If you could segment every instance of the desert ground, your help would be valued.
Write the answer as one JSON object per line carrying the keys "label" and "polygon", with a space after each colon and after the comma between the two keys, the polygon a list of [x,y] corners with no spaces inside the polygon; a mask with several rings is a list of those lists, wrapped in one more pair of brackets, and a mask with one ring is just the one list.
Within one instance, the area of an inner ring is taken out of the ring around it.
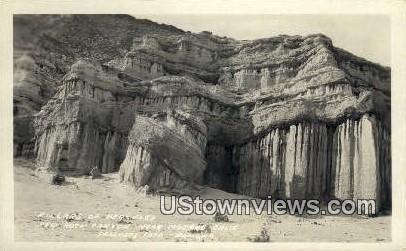
{"label": "desert ground", "polygon": [[[159,196],[146,194],[120,182],[117,173],[104,174],[102,178],[94,179],[86,177],[68,177],[66,184],[59,186],[50,184],[52,174],[44,171],[37,171],[33,160],[15,159],[14,163],[15,229],[15,241],[182,241],[248,241],[260,235],[261,230],[265,229],[272,242],[301,241],[346,242],[368,242],[391,241],[391,215],[385,215],[372,218],[357,216],[331,216],[301,217],[289,215],[234,215],[229,216],[229,222],[215,222],[213,216],[203,215],[195,215],[185,216],[176,214],[171,216],[161,215],[159,208]],[[201,195],[202,198],[235,198],[239,195],[227,193],[216,189],[204,188]]]}

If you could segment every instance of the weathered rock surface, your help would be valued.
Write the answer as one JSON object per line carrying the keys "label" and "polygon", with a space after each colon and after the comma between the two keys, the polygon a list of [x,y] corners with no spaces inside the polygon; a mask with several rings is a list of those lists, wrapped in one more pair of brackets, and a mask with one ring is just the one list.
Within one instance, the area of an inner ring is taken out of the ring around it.
{"label": "weathered rock surface", "polygon": [[[15,141],[16,155],[35,155],[40,165],[74,174],[86,174],[96,166],[103,172],[119,171],[122,180],[137,186],[147,185],[155,191],[185,193],[195,184],[211,186],[232,192],[258,197],[273,196],[295,198],[351,198],[376,199],[381,206],[390,206],[390,184],[390,68],[372,63],[333,46],[332,41],[323,35],[299,36],[281,36],[250,41],[239,41],[205,32],[195,34],[164,25],[121,15],[96,15],[50,16],[15,16]],[[44,64],[46,55],[54,55],[54,59]]]}
{"label": "weathered rock surface", "polygon": [[389,135],[384,126],[371,115],[364,115],[357,120],[349,119],[337,126],[311,122],[298,123],[287,127],[275,128],[269,131],[267,135],[241,145],[231,146],[209,146],[208,153],[208,163],[214,163],[208,166],[209,171],[208,180],[209,184],[231,191],[256,197],[265,197],[269,195],[285,198],[334,198],[345,199],[349,198],[360,199],[371,198],[380,201],[382,194],[382,203],[388,203],[388,196],[390,189],[390,180],[388,167],[390,163]]}
{"label": "weathered rock surface", "polygon": [[120,175],[122,180],[129,182],[137,186],[143,186],[148,185],[150,190],[157,191],[166,191],[183,193],[189,189],[190,185],[204,183],[202,178],[206,167],[206,162],[204,158],[204,154],[206,145],[206,128],[203,122],[187,113],[171,111],[163,113],[156,113],[150,117],[143,115],[137,115],[132,129],[129,136],[129,143],[126,156],[120,167]]}

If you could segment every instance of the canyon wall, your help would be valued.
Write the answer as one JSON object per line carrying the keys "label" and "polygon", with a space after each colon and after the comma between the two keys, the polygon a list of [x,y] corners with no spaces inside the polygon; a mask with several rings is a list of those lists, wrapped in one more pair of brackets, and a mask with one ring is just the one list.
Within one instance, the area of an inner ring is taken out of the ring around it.
{"label": "canyon wall", "polygon": [[[205,185],[236,193],[262,198],[272,195],[279,198],[360,199],[376,199],[380,207],[390,207],[391,200],[390,105],[390,69],[360,58],[333,46],[333,41],[321,34],[306,36],[281,36],[250,41],[240,41],[203,32],[195,34],[164,25],[120,15],[105,17],[86,15],[81,16],[65,16],[39,17],[46,27],[58,20],[61,26],[52,30],[51,37],[38,37],[28,49],[22,46],[28,35],[17,31],[20,41],[15,43],[15,149],[15,155],[35,156],[39,166],[73,175],[86,175],[94,166],[104,173],[118,171],[122,181],[138,187],[147,185],[153,192],[192,193],[195,186]],[[67,28],[75,30],[84,22],[89,22],[101,29],[93,31],[106,39],[90,40],[101,48],[82,49],[90,45],[82,41],[77,41],[66,33]],[[36,71],[48,50],[57,55],[47,69],[59,64],[58,71]],[[107,35],[118,24],[134,28],[135,32],[117,35],[116,41]],[[26,22],[27,17],[17,18],[17,24]],[[66,40],[70,42],[81,50],[66,45]]]}
{"label": "canyon wall", "polygon": [[373,116],[366,114],[357,119],[349,119],[338,125],[309,122],[304,122],[284,127],[271,129],[267,134],[254,140],[241,145],[231,146],[208,145],[208,174],[206,178],[208,184],[225,190],[255,197],[264,198],[271,194],[274,198],[315,198],[323,200],[331,198],[346,199],[375,199],[378,205],[389,207],[391,199],[390,172],[390,149],[388,129]]}

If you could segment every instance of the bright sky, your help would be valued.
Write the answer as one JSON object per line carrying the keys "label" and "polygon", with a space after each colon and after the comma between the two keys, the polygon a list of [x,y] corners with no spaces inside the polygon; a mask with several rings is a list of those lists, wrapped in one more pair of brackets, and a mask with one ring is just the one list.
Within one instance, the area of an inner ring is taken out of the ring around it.
{"label": "bright sky", "polygon": [[142,15],[136,14],[135,17],[140,18],[146,18],[156,22],[170,24],[187,31],[198,32],[205,30],[210,31],[217,35],[231,37],[237,39],[252,39],[276,36],[281,34],[294,35],[304,35],[318,33],[323,33],[332,39],[334,45],[351,52],[356,55],[381,64],[383,65],[390,66],[390,17],[383,15],[223,15],[219,14],[177,15]]}

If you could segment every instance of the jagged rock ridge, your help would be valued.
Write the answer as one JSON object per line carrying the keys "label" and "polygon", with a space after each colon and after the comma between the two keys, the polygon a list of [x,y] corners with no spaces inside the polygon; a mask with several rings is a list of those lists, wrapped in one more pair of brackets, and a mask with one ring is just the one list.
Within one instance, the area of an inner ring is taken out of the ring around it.
{"label": "jagged rock ridge", "polygon": [[[333,46],[332,41],[323,35],[299,36],[285,36],[249,41],[239,41],[205,32],[196,34],[123,15],[102,15],[42,16],[16,16],[14,20],[17,29],[15,41],[15,154],[35,155],[39,165],[73,174],[87,174],[95,165],[104,173],[118,171],[123,180],[137,186],[148,185],[152,190],[181,193],[192,190],[196,183],[256,197],[276,196],[294,198],[351,198],[376,199],[381,206],[390,206],[390,69],[367,61]],[[22,32],[32,24],[36,35]],[[117,26],[129,33],[112,32]],[[31,46],[26,46],[26,36],[32,41]],[[32,128],[21,133],[23,126]],[[58,27],[49,28],[56,23]]]}

